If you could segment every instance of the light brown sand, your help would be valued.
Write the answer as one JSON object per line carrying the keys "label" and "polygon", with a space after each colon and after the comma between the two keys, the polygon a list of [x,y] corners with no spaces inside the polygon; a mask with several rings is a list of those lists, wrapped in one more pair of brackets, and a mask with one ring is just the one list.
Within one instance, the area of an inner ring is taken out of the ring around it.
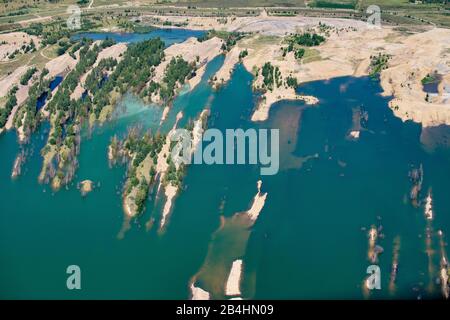
{"label": "light brown sand", "polygon": [[[161,16],[157,17],[162,21],[183,22],[188,21],[188,28],[204,30],[212,29],[230,31],[243,31],[256,33],[256,38],[271,35],[280,36],[280,42],[263,44],[259,43],[249,44],[249,56],[243,60],[248,71],[252,71],[254,66],[261,67],[267,60],[278,66],[284,76],[291,73],[301,82],[323,80],[343,76],[363,76],[369,73],[370,56],[380,52],[392,55],[389,68],[381,73],[381,83],[385,95],[393,95],[394,99],[389,104],[395,114],[403,120],[411,120],[421,123],[425,126],[436,126],[440,124],[450,124],[450,94],[443,92],[443,83],[440,87],[439,97],[431,99],[431,102],[426,102],[420,81],[426,74],[438,69],[443,69],[444,80],[450,83],[450,29],[434,28],[428,31],[411,34],[398,31],[390,27],[379,29],[369,29],[363,21],[346,19],[295,17],[268,17],[262,14],[258,17],[237,17],[221,24],[218,18]],[[319,52],[319,60],[300,63],[289,54],[284,58],[280,58],[281,36],[293,32],[301,32],[309,28],[318,26],[319,21],[334,28],[327,42],[314,49]],[[230,57],[218,75],[218,82],[223,77],[225,82],[236,61],[235,56],[237,50],[229,53]]]}
{"label": "light brown sand", "polygon": [[[158,187],[158,191],[161,189],[164,178],[167,170],[169,166],[166,159],[170,156],[171,137],[176,129],[179,120],[183,117],[183,113],[180,111],[177,115],[175,124],[169,132],[166,138],[166,140],[157,158],[156,172],[160,177],[160,183]],[[175,197],[178,191],[178,187],[168,184],[165,188],[164,192],[165,196],[165,201],[162,213],[162,217],[160,223],[160,231],[164,228],[172,207],[174,197]],[[174,165],[178,168],[176,161]]]}
{"label": "light brown sand", "polygon": [[[194,77],[189,80],[189,90],[194,89],[199,83],[205,71],[205,67],[208,62],[221,53],[222,40],[216,37],[210,39],[206,41],[200,42],[194,37],[192,37],[181,43],[175,44],[165,49],[165,59],[155,68],[154,75],[151,80],[152,80],[158,83],[163,80],[167,66],[173,57],[181,56],[186,61],[190,63],[195,62],[198,68]],[[152,102],[160,103],[160,99],[159,95],[152,95]]]}
{"label": "light brown sand", "polygon": [[212,84],[213,88],[217,89],[220,85],[224,84],[230,80],[232,72],[233,71],[235,66],[239,61],[239,53],[240,55],[242,49],[237,45],[236,44],[226,55],[225,61],[214,77],[215,79]]}
{"label": "light brown sand", "polygon": [[7,42],[0,45],[0,61],[11,61],[8,56],[15,51],[18,50],[22,53],[21,47],[24,45],[29,45],[33,41],[36,47],[36,49],[39,48],[40,42],[40,38],[36,36],[29,35],[24,32],[13,32],[9,33],[0,34],[0,43]]}
{"label": "light brown sand", "polygon": [[293,33],[300,29],[310,27],[316,25],[320,22],[342,28],[351,26],[357,28],[366,28],[366,24],[362,21],[343,19],[323,18],[298,16],[292,17],[283,17],[267,16],[263,10],[260,16],[252,17],[228,17],[226,23],[223,23],[223,19],[219,19],[215,17],[174,16],[148,15],[143,17],[149,17],[160,20],[160,25],[166,21],[172,22],[174,24],[187,22],[187,26],[182,27],[197,30],[212,30],[210,29],[225,31],[254,32],[270,35],[274,35],[281,36],[289,33]]}
{"label": "light brown sand", "polygon": [[[421,123],[425,126],[435,126],[441,124],[450,124],[450,94],[444,91],[444,83],[439,86],[440,93],[438,97],[432,98],[430,103],[425,101],[426,93],[422,91],[421,79],[435,70],[439,70],[443,74],[444,82],[450,83],[450,30],[437,28],[414,34],[401,33],[390,27],[384,27],[380,29],[369,29],[358,26],[358,29],[333,30],[324,44],[307,50],[316,52],[316,59],[306,59],[298,61],[291,52],[283,58],[281,48],[286,45],[281,37],[273,37],[257,34],[239,42],[237,46],[241,49],[247,48],[249,55],[242,60],[245,67],[250,73],[261,68],[266,62],[270,62],[279,68],[284,80],[288,75],[297,78],[298,83],[327,79],[344,76],[367,76],[369,72],[370,57],[379,53],[388,54],[392,56],[389,62],[389,68],[381,72],[381,84],[384,90],[384,95],[394,97],[389,105],[393,110],[395,115],[404,120],[411,120]],[[292,99],[295,95],[294,91],[282,86],[265,95],[252,118],[256,120],[265,120],[271,104],[282,99]],[[237,62],[233,56],[237,51],[229,53],[228,61],[221,70],[218,79],[229,73]],[[259,86],[262,80],[261,75],[255,79],[254,86]]]}
{"label": "light brown sand", "polygon": [[16,69],[9,75],[5,77],[0,80],[0,98],[5,96],[7,95],[9,91],[14,85],[19,84],[20,79],[25,72],[27,71],[28,67],[26,66],[20,66],[20,67]]}
{"label": "light brown sand", "polygon": [[68,53],[66,53],[46,63],[45,67],[49,70],[47,77],[51,78],[61,74],[65,74],[71,70],[76,66],[78,57],[78,51],[75,55],[77,59],[73,59]]}
{"label": "light brown sand", "polygon": [[90,180],[82,180],[84,181],[80,182],[80,191],[83,196],[87,195],[89,193],[93,190],[93,182]]}
{"label": "light brown sand", "polygon": [[251,221],[256,221],[259,215],[265,204],[266,199],[267,197],[267,193],[263,193],[262,195],[261,190],[262,182],[260,179],[257,183],[257,187],[258,191],[254,198],[251,208],[247,211],[248,216],[253,220]]}
{"label": "light brown sand", "polygon": [[199,287],[195,287],[194,284],[192,284],[190,285],[191,295],[191,300],[210,300],[210,296],[209,292],[206,291]]}
{"label": "light brown sand", "polygon": [[242,272],[242,260],[234,260],[225,286],[225,294],[229,296],[237,296],[241,294],[240,287],[241,278]]}

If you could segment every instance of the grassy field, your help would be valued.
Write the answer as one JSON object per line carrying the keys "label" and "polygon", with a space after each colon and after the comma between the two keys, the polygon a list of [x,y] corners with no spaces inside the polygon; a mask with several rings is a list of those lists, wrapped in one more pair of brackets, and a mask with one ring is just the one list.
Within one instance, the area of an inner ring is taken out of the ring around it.
{"label": "grassy field", "polygon": [[9,74],[19,67],[25,65],[36,65],[41,71],[45,64],[49,61],[57,56],[56,51],[57,45],[53,45],[37,50],[36,52],[24,54],[19,55],[17,58],[11,61],[4,62],[0,62],[0,78]]}
{"label": "grassy field", "polygon": [[42,11],[59,9],[65,10],[69,4],[77,4],[77,0],[64,0],[54,1],[51,3],[47,0],[2,0],[0,4],[0,15],[9,15],[13,16],[19,14],[25,13],[32,14],[36,14]]}
{"label": "grassy field", "polygon": [[276,7],[280,6],[289,7],[304,7],[305,5],[304,0],[180,0],[176,1],[177,5],[190,6],[205,7],[227,8],[232,7]]}
{"label": "grassy field", "polygon": [[[434,24],[438,26],[450,27],[450,4],[446,5],[442,3],[420,4],[411,3],[407,0],[308,0],[308,8],[306,8],[305,0],[141,0],[133,2],[132,0],[92,0],[85,0],[81,6],[84,13],[97,14],[107,27],[116,22],[105,18],[119,15],[160,14],[210,16],[220,16],[235,15],[242,16],[259,14],[258,10],[251,7],[267,7],[269,15],[284,16],[291,16],[299,14],[308,16],[352,18],[358,19],[365,15],[365,11],[368,6],[374,4],[381,7],[383,22],[387,24],[398,25],[404,24],[421,25]],[[46,17],[53,20],[58,19],[63,19],[67,17],[67,5],[76,4],[81,0],[52,0],[52,4],[47,0],[3,0],[0,4],[0,32],[20,29],[20,24],[28,23],[32,21],[37,22]],[[90,4],[91,8],[87,9]]]}
{"label": "grassy field", "polygon": [[442,3],[430,3],[418,4],[412,3],[407,0],[360,0],[359,6],[361,10],[365,10],[370,5],[378,5],[382,11],[382,18],[387,21],[397,24],[411,24],[415,25],[420,24],[434,24],[443,27],[450,27],[450,11],[445,12],[445,5]]}

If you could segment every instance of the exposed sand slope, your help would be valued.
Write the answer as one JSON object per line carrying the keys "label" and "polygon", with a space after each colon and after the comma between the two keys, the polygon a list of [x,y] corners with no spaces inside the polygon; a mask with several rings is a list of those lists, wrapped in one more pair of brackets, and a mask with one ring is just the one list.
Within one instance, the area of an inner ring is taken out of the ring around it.
{"label": "exposed sand slope", "polygon": [[[79,55],[79,51],[74,53],[75,59],[71,57],[68,53],[66,53],[48,62],[45,66],[49,71],[45,78],[51,79],[57,76],[63,75],[64,76],[68,73],[75,68],[80,58]],[[46,109],[48,104],[58,91],[60,87],[59,85],[52,91],[52,98],[45,101],[45,104],[40,111],[44,117],[48,118],[50,115]]]}
{"label": "exposed sand slope", "polygon": [[261,190],[262,182],[260,179],[257,183],[257,186],[258,192],[255,196],[251,207],[247,212],[248,215],[254,223],[256,221],[259,215],[265,204],[267,193],[263,193],[262,195]]}
{"label": "exposed sand slope", "polygon": [[29,45],[33,41],[37,49],[40,44],[40,39],[36,36],[29,35],[24,32],[12,32],[10,33],[0,34],[0,61],[11,61],[8,57],[12,53],[17,50],[22,53],[21,47],[24,45]]}
{"label": "exposed sand slope", "polygon": [[188,22],[184,28],[199,30],[210,30],[212,29],[226,31],[253,32],[262,33],[268,35],[276,35],[280,36],[289,33],[294,33],[300,28],[306,28],[313,25],[317,25],[320,22],[340,28],[351,26],[357,28],[366,28],[366,23],[362,21],[343,19],[323,18],[298,16],[292,17],[282,17],[268,16],[263,13],[259,16],[255,17],[228,17],[227,23],[223,23],[223,19],[219,19],[216,17],[203,17],[181,16],[163,16],[153,15],[147,16],[161,20],[161,24],[166,21],[170,21],[174,24]]}
{"label": "exposed sand slope", "polygon": [[[165,59],[155,68],[153,80],[158,83],[163,80],[167,66],[173,57],[180,56],[186,61],[190,63],[192,62],[196,62],[198,68],[194,77],[189,80],[190,90],[192,90],[200,81],[204,73],[206,64],[221,53],[222,40],[216,37],[214,37],[206,41],[200,42],[194,37],[192,37],[181,43],[175,44],[165,49]],[[159,102],[159,96],[152,96],[152,101]]]}
{"label": "exposed sand slope", "polygon": [[[389,105],[393,110],[395,115],[405,121],[410,120],[421,123],[425,126],[436,126],[442,124],[450,125],[450,104],[448,99],[448,95],[443,92],[445,83],[450,87],[450,30],[437,28],[427,32],[410,36],[402,41],[402,45],[392,50],[393,57],[390,63],[390,68],[382,72],[381,78],[381,82],[385,95],[393,95],[394,99],[390,101]],[[436,71],[443,73],[443,80],[439,88],[439,94],[435,97],[430,97],[429,102],[425,100],[426,94],[422,89],[421,80],[429,73]]]}
{"label": "exposed sand slope", "polygon": [[[12,129],[13,125],[13,121],[16,113],[21,106],[26,100],[28,97],[28,93],[30,88],[32,84],[32,80],[30,80],[27,85],[21,85],[19,82],[18,86],[18,90],[16,93],[17,104],[12,109],[7,121],[5,125],[5,129],[8,130]],[[33,76],[33,80],[38,77],[40,72],[35,72],[37,73]]]}
{"label": "exposed sand slope", "polygon": [[82,94],[84,91],[84,85],[87,78],[94,68],[97,67],[101,60],[111,58],[116,59],[119,63],[122,58],[122,54],[126,51],[127,47],[126,43],[118,43],[102,50],[98,54],[96,62],[92,65],[86,73],[81,76],[79,83],[71,95],[71,99],[77,99],[81,98]]}
{"label": "exposed sand slope", "polygon": [[83,197],[84,196],[85,196],[93,190],[93,182],[90,180],[82,180],[84,181],[80,182],[80,191]]}
{"label": "exposed sand slope", "polygon": [[[158,155],[157,167],[156,171],[160,174],[160,181],[163,181],[165,175],[168,168],[167,159],[170,153],[171,136],[173,133],[179,120],[183,116],[181,112],[177,116],[176,122],[173,128],[169,133],[167,137],[166,142],[163,146],[161,151]],[[160,229],[163,229],[166,223],[169,214],[173,204],[173,201],[178,192],[178,186],[175,186],[170,183],[165,186],[165,193],[166,201],[163,208],[161,221],[160,224]],[[201,113],[198,119],[194,122],[194,126],[192,132],[192,144],[191,155],[193,154],[201,141],[202,136],[203,132],[203,125],[208,113],[208,109],[204,109]],[[177,159],[173,159],[177,171],[181,163]]]}
{"label": "exposed sand slope", "polygon": [[66,53],[46,63],[45,67],[49,70],[47,77],[54,77],[61,74],[66,73],[71,70],[76,66],[79,54],[79,52],[78,51],[75,55],[77,59],[73,59],[68,53]]}
{"label": "exposed sand slope", "polygon": [[239,56],[242,50],[237,43],[226,55],[225,61],[221,67],[217,72],[214,77],[212,84],[213,88],[217,89],[221,85],[229,81],[235,66],[239,61]]}
{"label": "exposed sand slope", "polygon": [[[241,294],[241,286],[243,271],[243,261],[242,259],[245,255],[248,241],[254,224],[264,206],[267,195],[267,193],[261,194],[262,181],[257,181],[257,192],[249,210],[237,212],[233,215],[229,217],[221,216],[221,220],[219,229],[215,231],[210,242],[206,258],[201,268],[192,278],[190,282],[191,292],[195,284],[201,286],[203,291],[208,293],[214,299],[223,299],[231,297],[238,298]],[[248,289],[255,284],[250,281],[246,283],[246,288]],[[227,250],[223,250],[223,243],[227,243]],[[201,299],[200,295],[196,296]]]}
{"label": "exposed sand slope", "polygon": [[[401,32],[389,27],[379,29],[372,29],[362,28],[332,29],[325,44],[306,50],[315,53],[314,59],[308,59],[296,60],[292,52],[282,57],[281,47],[284,45],[282,37],[271,37],[256,35],[238,42],[239,49],[248,49],[248,56],[243,59],[243,63],[246,69],[251,72],[261,68],[265,63],[270,61],[272,65],[279,67],[283,80],[288,76],[295,77],[299,83],[320,80],[326,80],[334,77],[349,76],[365,76],[369,74],[370,57],[381,53],[393,56],[388,62],[389,68],[381,72],[381,83],[385,95],[393,95],[394,99],[390,102],[390,106],[398,117],[404,120],[411,120],[421,123],[425,126],[435,126],[441,124],[450,124],[450,30],[437,28],[414,34]],[[294,90],[284,85],[265,94],[252,119],[256,121],[266,119],[271,104],[279,100],[301,98],[295,95]],[[439,96],[430,98],[430,102],[425,101],[426,94],[422,89],[421,81],[426,75],[437,69],[443,77],[443,81],[439,88]],[[237,62],[235,58],[230,57],[219,74],[228,74]],[[254,86],[258,87],[262,80],[261,75],[255,79]],[[312,103],[318,102],[311,97],[307,97],[307,102]]]}
{"label": "exposed sand slope", "polygon": [[209,292],[206,291],[199,287],[195,287],[192,283],[190,287],[191,291],[191,296],[192,294],[191,300],[208,300],[210,299],[210,295]]}
{"label": "exposed sand slope", "polygon": [[[178,122],[183,116],[183,113],[180,111],[177,115],[175,123],[172,128],[167,135],[166,140],[157,158],[156,171],[160,178],[160,183],[158,187],[158,192],[162,186],[163,188],[163,183],[165,175],[169,166],[167,162],[168,157],[170,157],[170,146],[172,141],[171,138],[175,132]],[[164,187],[164,191],[166,199],[164,205],[162,213],[162,217],[160,223],[160,230],[164,228],[165,225],[172,206],[173,200],[176,195],[178,191],[178,187],[173,185],[170,183]],[[175,161],[176,168],[178,169],[177,163]]]}
{"label": "exposed sand slope", "polygon": [[240,288],[240,284],[242,272],[242,260],[238,259],[238,260],[233,261],[231,269],[225,286],[225,294],[228,296],[236,296],[241,294]]}
{"label": "exposed sand slope", "polygon": [[9,75],[0,80],[0,98],[6,96],[9,91],[14,85],[19,83],[20,79],[25,72],[27,71],[28,67],[26,66],[20,66],[20,67],[16,69]]}

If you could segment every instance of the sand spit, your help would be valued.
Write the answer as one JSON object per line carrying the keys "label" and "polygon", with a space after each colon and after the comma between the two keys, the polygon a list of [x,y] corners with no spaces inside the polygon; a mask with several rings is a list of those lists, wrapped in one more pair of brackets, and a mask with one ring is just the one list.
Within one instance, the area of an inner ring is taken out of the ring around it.
{"label": "sand spit", "polygon": [[189,90],[192,90],[200,83],[203,76],[206,70],[206,68],[207,62],[205,62],[196,70],[195,75],[195,76],[188,80]]}
{"label": "sand spit", "polygon": [[[156,171],[163,176],[168,168],[167,158],[170,156],[170,150],[171,138],[175,131],[179,120],[183,117],[183,113],[181,111],[176,115],[176,120],[172,128],[167,135],[166,140],[157,158],[157,162]],[[162,176],[161,179],[163,178]]]}
{"label": "sand spit", "polygon": [[159,126],[160,125],[165,121],[170,110],[170,107],[167,105],[166,105],[163,110],[160,122]]}
{"label": "sand spit", "polygon": [[[178,191],[178,187],[174,186],[170,183],[164,187],[163,183],[165,175],[169,166],[167,162],[168,157],[170,157],[170,148],[172,140],[171,140],[173,135],[175,131],[179,120],[183,117],[183,113],[181,111],[176,115],[176,120],[172,128],[167,135],[166,140],[160,151],[157,158],[156,171],[159,176],[159,180],[158,193],[162,186],[164,189],[164,193],[166,198],[163,209],[160,224],[160,231],[164,228],[166,223],[172,207],[173,201]],[[177,169],[178,169],[177,163],[174,162]]]}
{"label": "sand spit", "polygon": [[171,184],[169,184],[165,187],[165,191],[166,201],[164,205],[160,226],[161,229],[165,226],[168,216],[172,207],[173,201],[178,191],[178,187]]}
{"label": "sand spit", "polygon": [[439,273],[441,285],[441,290],[442,294],[445,299],[448,299],[450,295],[450,291],[449,274],[450,270],[447,257],[446,250],[446,244],[444,240],[444,235],[441,229],[438,232],[439,239],[440,253],[440,273]]}
{"label": "sand spit", "polygon": [[[243,266],[244,262],[242,258],[245,256],[248,240],[252,231],[252,227],[264,205],[264,200],[268,194],[261,194],[261,190],[262,182],[258,180],[257,185],[258,191],[251,207],[248,211],[237,212],[230,217],[220,216],[220,227],[213,233],[206,258],[200,269],[193,277],[190,284],[200,284],[203,289],[210,293],[211,299],[225,299],[231,297],[235,298],[238,297],[251,298],[254,293],[255,282],[251,270],[248,270],[245,277],[243,277]],[[246,289],[241,293],[241,286]]]}
{"label": "sand spit", "polygon": [[227,281],[225,287],[225,294],[228,296],[237,296],[241,295],[240,286],[241,279],[242,273],[242,260],[234,260]]}
{"label": "sand spit", "polygon": [[209,111],[208,109],[204,109],[201,113],[198,119],[194,122],[194,126],[192,132],[192,145],[191,154],[193,155],[197,149],[201,141],[204,130],[203,127],[204,124],[208,115]]}
{"label": "sand spit", "polygon": [[218,89],[222,85],[226,83],[230,80],[232,73],[236,65],[240,61],[239,57],[242,49],[237,45],[232,48],[226,55],[223,65],[221,67],[216,73],[213,78],[212,85],[214,89]]}
{"label": "sand spit", "polygon": [[11,177],[13,179],[17,178],[21,173],[22,168],[22,164],[23,164],[26,158],[25,152],[22,150],[16,157],[15,161],[14,161]]}
{"label": "sand spit", "polygon": [[192,283],[190,287],[191,293],[191,300],[210,300],[210,293],[206,291],[201,288],[193,286],[195,285],[193,284]]}
{"label": "sand spit", "polygon": [[[25,142],[27,138],[22,125],[18,129],[17,127],[18,139],[20,143],[24,143]],[[27,112],[24,112],[23,117],[21,121],[21,123],[24,123],[25,120],[27,115]]]}
{"label": "sand spit", "polygon": [[[159,175],[160,173],[160,183],[158,190],[160,189],[166,172],[168,168],[167,159],[170,155],[171,138],[176,128],[178,122],[183,116],[181,112],[179,112],[175,123],[172,129],[167,136],[166,141],[158,155],[157,167],[156,170]],[[180,188],[169,183],[165,188],[164,192],[166,199],[163,209],[160,224],[160,230],[162,230],[167,223],[167,219],[172,207],[174,199]],[[191,155],[193,154],[201,141],[203,130],[203,125],[208,113],[208,109],[204,109],[201,113],[198,119],[194,122],[194,126],[192,132],[192,142]],[[175,157],[173,161],[177,170],[178,170],[181,164]]]}
{"label": "sand spit", "polygon": [[258,192],[255,196],[251,207],[247,212],[248,216],[250,217],[253,222],[255,222],[264,206],[266,200],[267,194],[267,193],[262,194],[261,191],[262,182],[260,179],[257,183],[257,186]]}
{"label": "sand spit", "polygon": [[369,244],[368,249],[368,258],[372,263],[376,263],[378,254],[376,250],[376,243],[378,236],[378,232],[377,228],[373,225],[372,225],[368,233]]}
{"label": "sand spit", "polygon": [[130,196],[132,192],[130,192],[130,194],[126,197],[124,197],[123,202],[123,210],[125,214],[129,219],[134,217],[137,213],[136,213],[137,211],[134,205],[134,208],[132,204],[132,203],[129,201],[134,199],[134,195],[132,199]]}
{"label": "sand spit", "polygon": [[356,130],[351,130],[349,134],[350,138],[355,139],[353,140],[358,140],[360,136],[360,131]]}
{"label": "sand spit", "polygon": [[430,191],[427,196],[425,206],[425,211],[424,209],[425,216],[427,220],[432,220],[433,218],[433,213],[432,200],[431,191]]}
{"label": "sand spit", "polygon": [[251,120],[254,121],[264,121],[268,119],[270,107],[275,103],[279,101],[286,100],[300,100],[304,102],[309,105],[316,105],[319,101],[316,97],[310,96],[298,95],[293,88],[283,87],[278,87],[272,91],[268,91],[263,94],[261,102],[258,104],[257,108],[252,115]]}
{"label": "sand spit", "polygon": [[401,237],[397,236],[394,238],[393,245],[392,262],[390,278],[389,285],[389,291],[391,294],[395,293],[396,289],[396,281],[398,270],[399,261],[400,243],[400,238]]}

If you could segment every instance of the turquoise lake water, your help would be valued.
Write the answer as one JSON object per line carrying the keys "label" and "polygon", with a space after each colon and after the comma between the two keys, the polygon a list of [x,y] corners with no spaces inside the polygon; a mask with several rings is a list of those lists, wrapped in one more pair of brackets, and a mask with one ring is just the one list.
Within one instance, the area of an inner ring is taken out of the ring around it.
{"label": "turquoise lake water", "polygon": [[168,28],[169,29],[156,29],[150,32],[146,33],[125,33],[103,32],[95,33],[97,32],[89,32],[81,33],[77,34],[72,37],[74,40],[78,40],[84,38],[84,37],[89,38],[95,41],[98,40],[103,40],[107,38],[113,39],[117,42],[123,42],[132,43],[146,40],[159,37],[165,42],[166,46],[169,46],[175,43],[181,42],[190,37],[198,37],[204,34],[204,31],[200,31],[184,29],[180,29],[176,28],[172,29]]}
{"label": "turquoise lake water", "polygon": [[[231,81],[216,93],[206,82],[220,67],[224,59],[222,55],[211,61],[200,85],[191,92],[181,94],[176,100],[161,130],[167,132],[172,126],[178,111],[183,110],[184,116],[179,125],[184,126],[189,118],[194,119],[207,105],[211,110],[208,127],[223,130],[230,128],[280,128],[280,172],[273,176],[261,176],[257,165],[222,166],[190,165],[184,178],[182,191],[176,199],[165,233],[159,234],[156,227],[147,232],[145,225],[151,216],[160,213],[161,201],[151,195],[144,214],[133,223],[121,241],[117,237],[123,222],[121,191],[126,171],[124,166],[108,168],[107,147],[112,135],[124,135],[129,126],[138,124],[157,130],[162,112],[161,107],[145,105],[137,98],[127,94],[119,104],[116,119],[83,136],[79,158],[79,168],[72,184],[56,193],[37,181],[42,162],[39,152],[45,143],[49,125],[42,125],[25,148],[29,154],[20,177],[14,181],[10,178],[12,166],[19,151],[15,131],[0,135],[0,298],[42,298],[83,299],[87,298],[140,299],[189,299],[189,281],[204,263],[212,233],[219,227],[221,213],[227,216],[248,209],[256,192],[256,181],[262,179],[262,192],[268,192],[266,203],[253,229],[244,259],[246,271],[256,276],[253,298],[363,299],[362,283],[370,263],[367,259],[367,229],[373,224],[382,225],[385,237],[377,242],[385,249],[379,259],[383,289],[370,295],[374,298],[440,298],[439,285],[428,290],[430,282],[434,283],[437,273],[429,275],[424,236],[426,224],[422,207],[414,208],[407,200],[411,186],[407,175],[412,165],[424,167],[424,185],[421,199],[432,188],[435,217],[432,228],[443,230],[445,239],[450,229],[450,201],[448,194],[450,179],[450,154],[448,149],[439,147],[431,151],[421,143],[421,126],[410,122],[402,123],[389,109],[378,82],[369,78],[340,78],[300,85],[298,92],[319,97],[320,103],[313,107],[297,102],[279,102],[272,107],[268,121],[254,124],[249,119],[259,97],[251,90],[252,75],[239,64],[235,69]],[[358,141],[346,139],[352,124],[352,109],[362,107],[369,117]],[[389,274],[391,270],[393,239],[400,236],[399,268],[396,293],[388,291]],[[73,264],[81,266],[82,290],[69,291],[66,287],[66,267]],[[82,198],[76,184],[86,178],[94,181],[96,188],[87,197]],[[436,273],[439,265],[438,239],[434,234],[432,246],[436,252],[432,259]],[[302,164],[302,158],[318,154],[318,158],[310,159]]]}

